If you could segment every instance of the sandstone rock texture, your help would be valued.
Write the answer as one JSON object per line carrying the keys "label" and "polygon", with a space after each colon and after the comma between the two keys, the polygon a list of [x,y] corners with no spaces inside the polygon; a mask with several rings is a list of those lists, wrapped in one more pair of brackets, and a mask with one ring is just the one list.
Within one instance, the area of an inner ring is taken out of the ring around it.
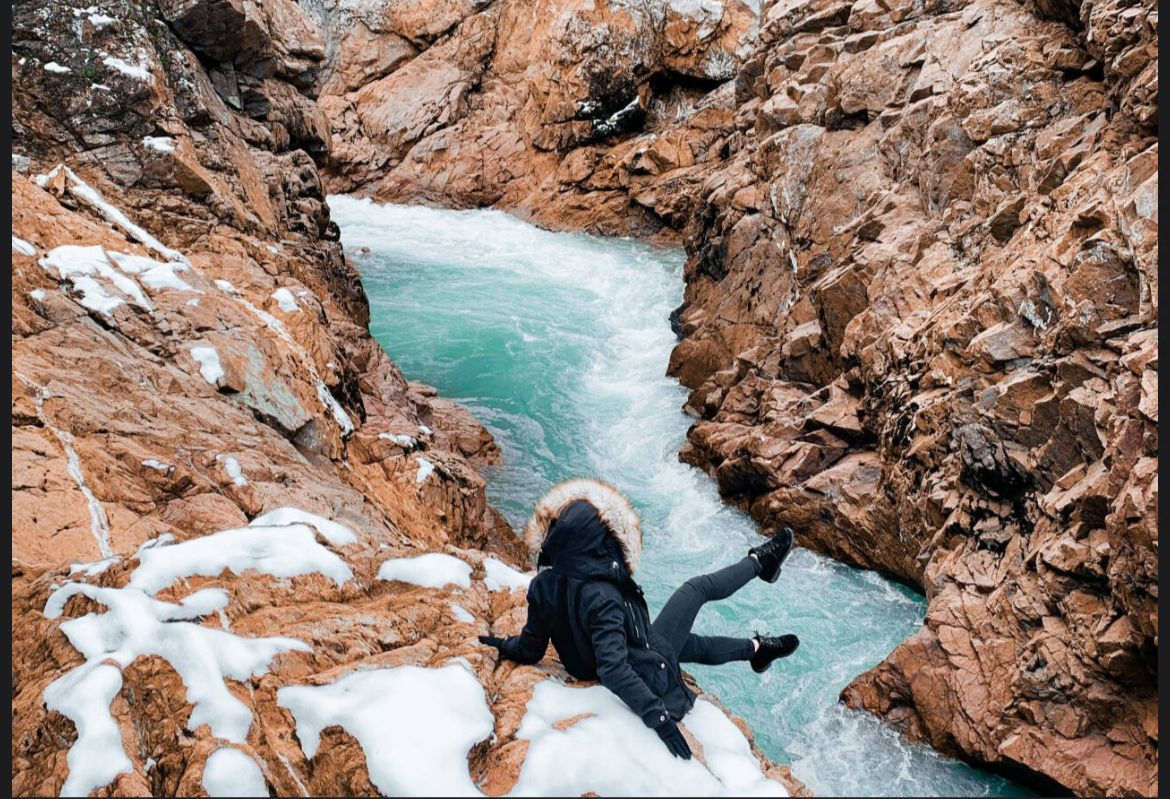
{"label": "sandstone rock texture", "polygon": [[1087,795],[1152,794],[1157,778],[1157,5],[1151,1],[1048,0],[765,0],[758,10],[727,3],[497,2],[432,3],[425,18],[404,12],[411,4],[385,3],[323,14],[330,81],[322,89],[334,141],[325,181],[332,191],[368,191],[384,199],[505,207],[545,225],[685,242],[687,298],[672,320],[680,337],[669,370],[693,391],[686,409],[696,417],[683,458],[710,471],[728,500],[748,510],[766,531],[791,524],[807,545],[851,563],[878,569],[925,591],[930,607],[924,628],[842,694],[944,752]]}
{"label": "sandstone rock texture", "polygon": [[[372,776],[360,732],[327,723],[317,745],[279,693],[283,687],[331,685],[359,668],[376,675],[408,665],[470,673],[491,718],[482,736],[467,742],[449,774],[496,794],[514,787],[528,744],[515,736],[537,683],[566,676],[552,659],[537,667],[500,666],[474,636],[515,631],[523,615],[523,591],[500,587],[486,563],[524,565],[529,557],[506,522],[488,505],[477,466],[500,458],[491,436],[461,408],[404,377],[367,333],[367,301],[330,220],[318,168],[331,153],[330,122],[316,100],[318,88],[340,78],[327,59],[328,41],[312,17],[290,0],[82,4],[51,0],[13,5],[12,294],[12,793],[96,795],[199,795],[251,774],[272,794],[373,794],[388,790],[381,774]],[[377,577],[382,563],[427,553],[446,553],[467,565],[463,581],[431,588]],[[785,768],[764,761],[744,730],[743,752],[764,773],[799,793]],[[418,25],[436,24],[436,15],[423,7]],[[242,755],[246,769],[216,767]]]}

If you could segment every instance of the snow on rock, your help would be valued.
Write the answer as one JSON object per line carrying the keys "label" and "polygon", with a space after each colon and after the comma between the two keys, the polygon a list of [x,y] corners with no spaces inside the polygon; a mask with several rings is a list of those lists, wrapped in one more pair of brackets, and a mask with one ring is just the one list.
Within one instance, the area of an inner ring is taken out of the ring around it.
{"label": "snow on rock", "polygon": [[157,290],[165,289],[192,290],[192,287],[182,280],[176,273],[188,269],[187,264],[173,261],[161,262],[147,257],[124,253],[108,252],[108,257],[124,272],[136,275],[149,288]]}
{"label": "snow on rock", "polygon": [[310,648],[298,640],[279,637],[247,638],[192,622],[227,605],[227,594],[220,589],[203,589],[183,599],[179,604],[159,601],[138,588],[105,588],[75,582],[64,585],[50,596],[45,609],[46,618],[59,618],[67,599],[79,593],[108,608],[106,613],[91,613],[61,623],[60,628],[73,646],[85,657],[85,662],[48,685],[43,693],[46,706],[70,718],[78,728],[78,737],[68,753],[69,772],[61,795],[84,795],[109,783],[118,773],[130,770],[118,727],[108,707],[121,688],[121,670],[141,656],[157,655],[166,659],[181,677],[193,707],[187,729],[208,724],[214,736],[243,743],[253,720],[251,710],[229,691],[224,679],[244,680],[265,673],[276,654],[297,650],[306,651]]}
{"label": "snow on rock", "polygon": [[151,74],[147,66],[139,64],[133,64],[117,57],[106,55],[103,60],[103,64],[123,74],[136,80],[146,81],[150,79]]}
{"label": "snow on rock", "polygon": [[157,471],[164,472],[168,471],[171,467],[170,465],[153,458],[149,458],[142,461],[142,465]]}
{"label": "snow on rock", "polygon": [[296,312],[299,308],[294,296],[288,288],[281,287],[274,291],[271,296],[275,299],[282,312],[289,313]]}
{"label": "snow on rock", "polygon": [[412,449],[418,445],[418,441],[412,436],[401,434],[384,433],[377,434],[379,438],[390,441],[395,444],[405,449]]}
{"label": "snow on rock", "polygon": [[418,459],[418,468],[416,476],[416,483],[422,484],[433,472],[435,468],[433,463],[427,459],[420,456]]}
{"label": "snow on rock", "polygon": [[79,303],[85,307],[108,315],[128,298],[140,306],[150,311],[153,307],[134,278],[116,267],[102,246],[61,245],[48,252],[39,262],[42,267],[56,272],[60,280],[67,280],[82,295]]}
{"label": "snow on rock", "polygon": [[69,68],[61,65],[54,61],[49,61],[44,66],[45,71],[52,73],[59,73],[57,74],[69,73],[73,70]]}
{"label": "snow on rock", "polygon": [[70,575],[80,572],[86,576],[95,576],[104,572],[111,566],[121,560],[120,556],[115,555],[97,561],[86,563],[71,563],[70,568]]}
{"label": "snow on rock", "polygon": [[214,386],[225,375],[216,348],[211,346],[193,346],[190,351],[191,357],[200,365],[200,373],[207,382]]}
{"label": "snow on rock", "polygon": [[468,772],[468,753],[472,746],[492,734],[495,723],[478,680],[463,666],[454,664],[435,669],[407,666],[354,672],[324,686],[287,686],[278,690],[277,703],[291,712],[296,720],[296,733],[307,758],[315,756],[322,729],[337,724],[357,739],[365,754],[371,782],[385,796],[422,795],[480,795]]}
{"label": "snow on rock", "polygon": [[132,575],[129,586],[152,594],[183,577],[194,575],[216,576],[226,569],[236,574],[253,570],[279,577],[290,577],[319,572],[340,585],[353,578],[352,572],[344,561],[316,540],[316,528],[304,523],[256,524],[257,520],[247,527],[231,529],[169,545],[158,545],[138,552],[140,565]]}
{"label": "snow on rock", "polygon": [[[250,569],[282,577],[318,572],[340,584],[353,577],[348,565],[316,540],[317,532],[332,542],[351,543],[356,537],[344,526],[294,508],[282,508],[259,517],[248,527],[228,530],[176,544],[168,533],[143,544],[136,553],[139,563],[125,588],[109,588],[71,581],[53,591],[42,611],[47,619],[60,619],[69,598],[80,594],[107,608],[105,613],[90,613],[61,622],[60,629],[86,661],[52,682],[44,690],[45,705],[74,721],[78,735],[67,756],[69,771],[61,795],[86,795],[133,768],[122,747],[121,733],[109,710],[122,685],[121,671],[142,656],[157,655],[167,660],[183,680],[193,710],[187,723],[190,730],[207,723],[215,737],[240,744],[245,741],[252,722],[252,711],[231,693],[224,680],[244,680],[264,674],[278,653],[310,650],[304,642],[286,637],[249,638],[194,622],[227,606],[229,597],[222,588],[203,588],[174,603],[155,599],[153,594],[191,575],[215,576],[226,569],[238,574]],[[266,795],[265,783],[254,763],[242,753],[219,755],[220,749],[207,761],[204,786],[211,795]],[[96,573],[110,564],[100,562],[93,564],[74,564],[74,572]]]}
{"label": "snow on rock", "polygon": [[12,237],[12,251],[27,256],[35,256],[36,250],[33,245],[21,238],[13,234]]}
{"label": "snow on rock", "polygon": [[378,578],[384,580],[396,580],[430,588],[441,588],[449,584],[455,584],[466,588],[470,587],[471,567],[460,559],[450,555],[439,553],[428,553],[414,557],[390,559],[383,563],[376,574]]}
{"label": "snow on rock", "polygon": [[527,588],[534,575],[523,573],[492,556],[487,556],[483,562],[485,573],[484,583],[490,592],[511,590],[517,588]]}
{"label": "snow on rock", "polygon": [[[613,694],[601,686],[569,687],[551,678],[537,684],[516,737],[531,742],[512,796],[601,794],[605,795],[732,795],[787,796],[784,786],[766,778],[744,735],[724,714],[708,701],[700,699],[682,723],[701,745],[706,767],[697,757],[685,762],[672,756],[655,734]],[[556,723],[591,713],[561,730]]]}
{"label": "snow on rock", "polygon": [[300,524],[312,527],[333,546],[343,546],[356,543],[357,537],[350,529],[339,523],[293,507],[286,506],[266,513],[253,519],[249,526],[258,527],[274,527]]}
{"label": "snow on rock", "polygon": [[265,779],[255,761],[239,749],[232,747],[221,747],[213,752],[208,758],[204,766],[201,784],[209,797],[264,797],[269,796]]}
{"label": "snow on rock", "polygon": [[465,623],[472,623],[475,619],[474,615],[472,614],[459,604],[451,602],[450,606],[455,617],[459,621]]}
{"label": "snow on rock", "polygon": [[231,456],[217,456],[217,461],[222,463],[226,472],[236,486],[242,486],[247,485],[248,481],[244,475],[242,468],[237,459]]}
{"label": "snow on rock", "polygon": [[142,140],[143,144],[148,148],[163,153],[173,153],[175,147],[173,138],[166,136],[144,136]]}
{"label": "snow on rock", "polygon": [[174,261],[186,264],[188,260],[181,253],[164,245],[148,232],[133,222],[118,208],[106,200],[98,191],[87,184],[69,168],[60,164],[47,173],[36,177],[35,182],[43,188],[64,169],[67,180],[67,188],[75,197],[96,210],[112,224],[121,229],[133,239],[156,251],[169,261]]}
{"label": "snow on rock", "polygon": [[44,300],[47,297],[47,293],[42,289],[35,289],[29,292],[29,294],[33,299],[39,302]]}
{"label": "snow on rock", "polygon": [[122,684],[121,672],[117,667],[99,662],[88,669],[88,662],[47,686],[44,693],[46,707],[61,713],[73,721],[77,730],[77,738],[67,754],[68,775],[61,789],[61,796],[85,796],[94,789],[108,784],[119,774],[132,772],[132,765],[123,748],[119,728],[109,711],[110,704],[120,691]]}

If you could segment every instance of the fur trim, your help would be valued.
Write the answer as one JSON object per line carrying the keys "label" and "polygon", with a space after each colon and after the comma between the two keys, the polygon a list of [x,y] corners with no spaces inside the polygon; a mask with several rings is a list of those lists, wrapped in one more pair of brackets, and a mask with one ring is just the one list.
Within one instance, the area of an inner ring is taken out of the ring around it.
{"label": "fur trim", "polygon": [[524,536],[526,543],[534,557],[542,545],[552,524],[566,505],[578,500],[585,500],[595,507],[603,523],[621,545],[629,572],[633,574],[639,566],[642,554],[642,535],[639,516],[629,501],[617,488],[598,480],[589,478],[576,478],[555,485],[536,504],[532,516],[525,527]]}

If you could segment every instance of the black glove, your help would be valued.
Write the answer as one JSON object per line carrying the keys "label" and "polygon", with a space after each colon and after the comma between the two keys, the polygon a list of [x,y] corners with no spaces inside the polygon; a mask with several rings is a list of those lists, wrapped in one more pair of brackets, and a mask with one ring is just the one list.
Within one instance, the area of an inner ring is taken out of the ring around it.
{"label": "black glove", "polygon": [[490,636],[478,636],[478,640],[482,644],[494,647],[498,650],[504,642],[504,639],[500,637]]}
{"label": "black glove", "polygon": [[685,738],[677,724],[671,719],[654,729],[673,756],[688,760],[692,758],[692,752]]}

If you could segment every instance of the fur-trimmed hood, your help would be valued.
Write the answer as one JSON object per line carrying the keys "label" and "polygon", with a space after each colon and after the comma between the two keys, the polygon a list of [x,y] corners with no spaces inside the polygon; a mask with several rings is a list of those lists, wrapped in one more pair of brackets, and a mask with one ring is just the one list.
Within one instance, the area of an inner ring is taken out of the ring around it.
{"label": "fur-trimmed hood", "polygon": [[524,533],[525,541],[535,560],[547,537],[550,529],[565,507],[577,501],[584,500],[595,508],[603,524],[621,547],[627,570],[631,576],[640,564],[642,553],[642,535],[639,517],[628,499],[616,488],[599,480],[588,478],[576,478],[555,485],[536,503],[532,516],[526,525]]}

